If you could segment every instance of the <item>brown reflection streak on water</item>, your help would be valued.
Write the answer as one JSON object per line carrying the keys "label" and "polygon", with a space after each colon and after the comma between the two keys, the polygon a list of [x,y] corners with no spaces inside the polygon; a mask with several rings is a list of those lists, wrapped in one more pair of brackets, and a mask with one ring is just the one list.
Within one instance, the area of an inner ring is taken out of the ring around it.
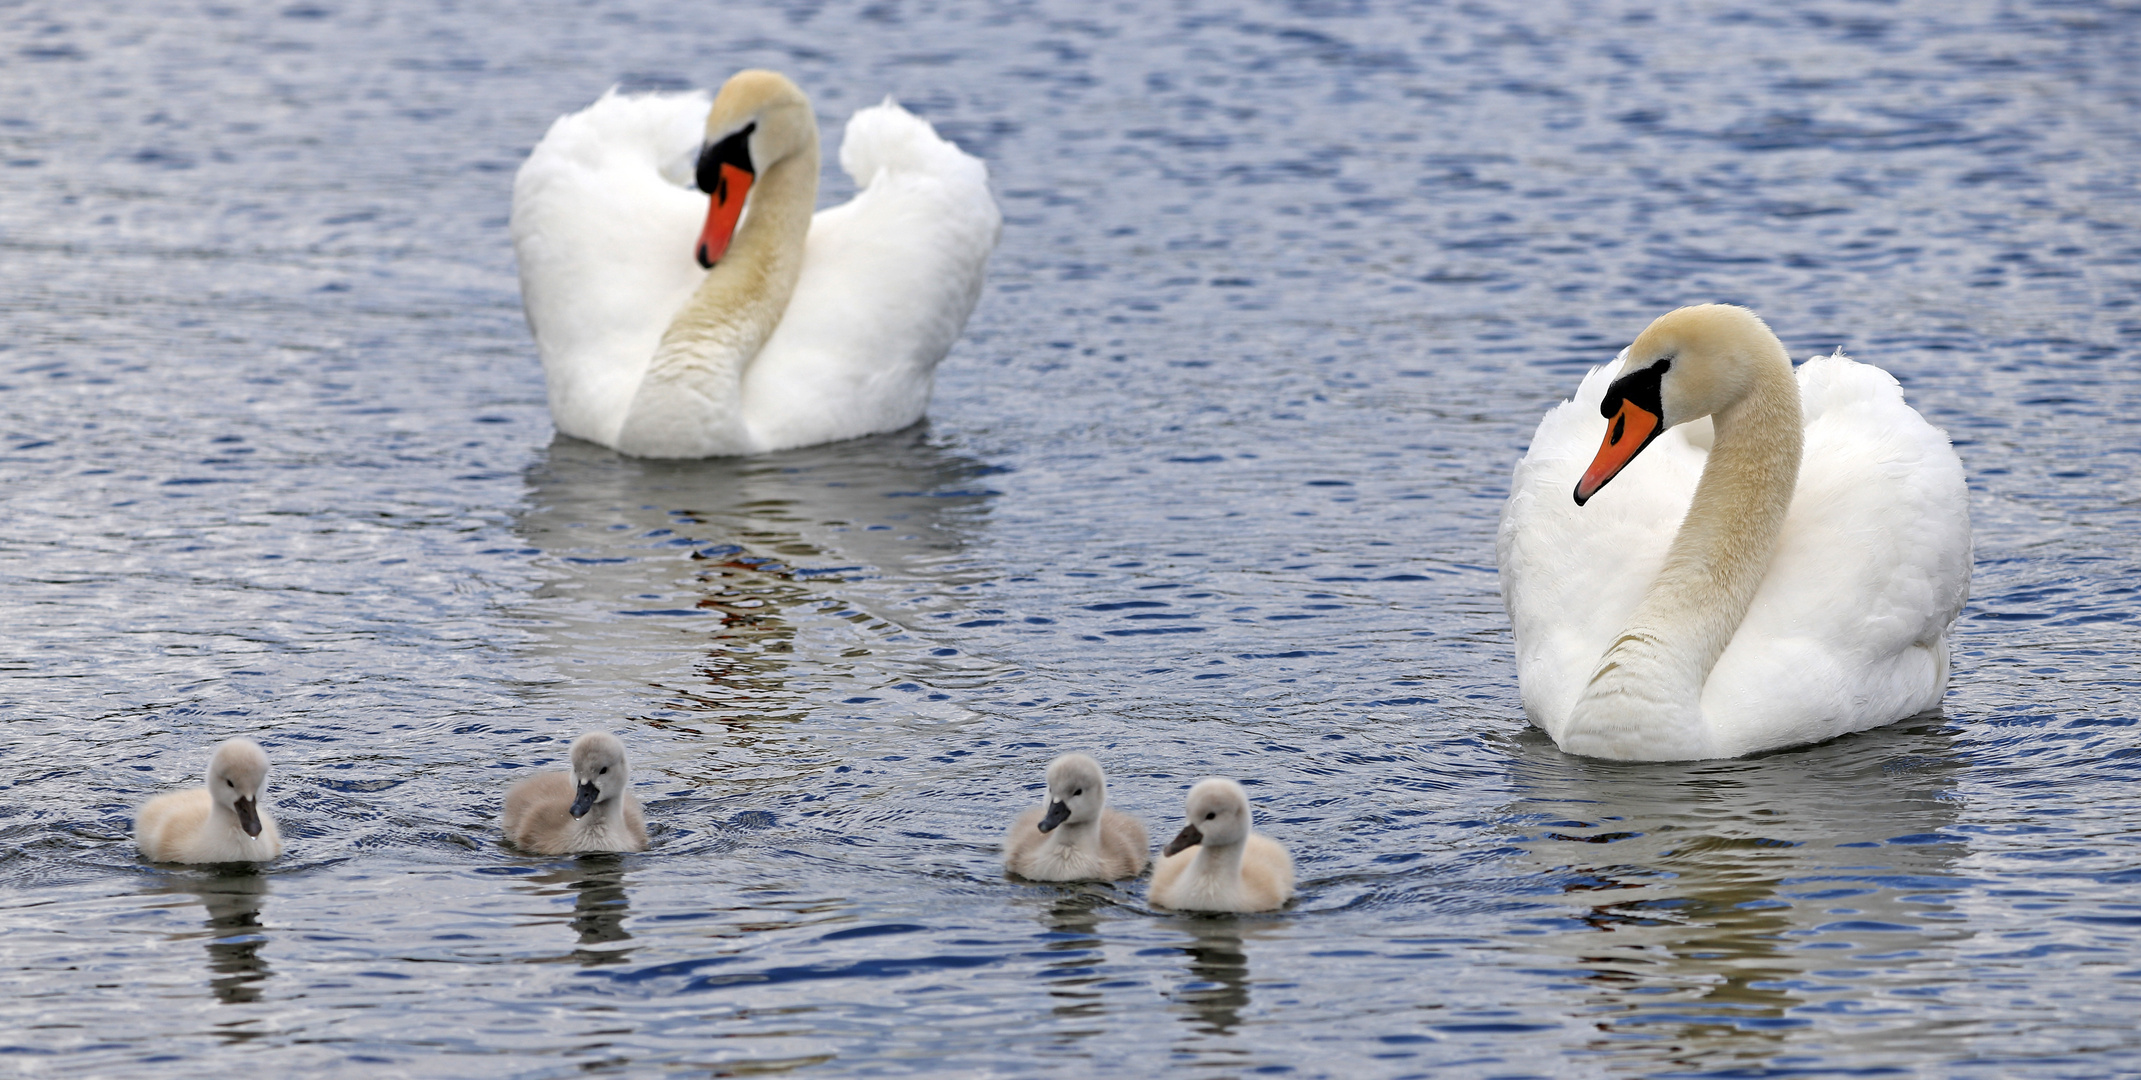
{"label": "brown reflection streak on water", "polygon": [[[1586,989],[1577,1008],[1604,1036],[1592,1046],[1652,1067],[1719,1068],[1771,1058],[1806,1021],[1794,1012],[1841,995],[1857,998],[1875,989],[1858,981],[1878,971],[1881,993],[1912,992],[1953,978],[1941,969],[1968,932],[1941,922],[1963,843],[1939,838],[1961,812],[1952,792],[1960,768],[1948,726],[1937,720],[1743,762],[1661,766],[1616,764],[1567,758],[1536,734],[1524,739],[1516,773],[1533,793],[1507,809],[1537,824],[1521,841],[1525,865],[1558,882],[1584,929],[1536,938],[1537,948],[1562,958]],[[1941,1026],[1922,1016],[1857,1032],[1852,1037],[1869,1059],[1925,1052]],[[1631,1055],[1631,1038],[1650,1047],[1647,1054]]]}
{"label": "brown reflection streak on water", "polygon": [[971,569],[964,549],[987,518],[987,466],[933,446],[925,425],[895,434],[757,458],[681,462],[637,461],[561,436],[528,472],[529,506],[515,525],[519,536],[548,555],[549,581],[534,591],[527,609],[532,651],[556,664],[568,700],[587,679],[654,688],[668,711],[641,715],[641,722],[687,736],[719,731],[732,746],[758,745],[783,723],[809,716],[812,691],[834,681],[872,686],[909,680],[935,690],[989,678],[1002,667],[938,647],[949,617],[967,609],[990,576]]}

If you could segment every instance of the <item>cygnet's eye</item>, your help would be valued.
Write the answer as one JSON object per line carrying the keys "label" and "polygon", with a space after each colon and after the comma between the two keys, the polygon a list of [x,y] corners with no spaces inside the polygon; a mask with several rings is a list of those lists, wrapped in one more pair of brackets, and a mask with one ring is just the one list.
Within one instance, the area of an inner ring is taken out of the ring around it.
{"label": "cygnet's eye", "polygon": [[226,781],[226,785],[230,787],[235,787],[234,781],[227,778]]}
{"label": "cygnet's eye", "polygon": [[1205,820],[1213,820],[1216,816],[1216,812],[1208,812],[1205,816]]}
{"label": "cygnet's eye", "polygon": [[1082,788],[1076,790],[1072,793],[1072,797],[1077,797],[1082,796],[1083,792]]}
{"label": "cygnet's eye", "polygon": [[598,770],[598,775],[605,775],[609,770],[607,766],[605,766]]}

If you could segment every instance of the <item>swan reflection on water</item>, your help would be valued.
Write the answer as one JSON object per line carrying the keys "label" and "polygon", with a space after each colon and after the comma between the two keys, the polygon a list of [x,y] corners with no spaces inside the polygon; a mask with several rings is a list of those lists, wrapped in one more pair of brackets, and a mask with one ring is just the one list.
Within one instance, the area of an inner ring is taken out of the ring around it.
{"label": "swan reflection on water", "polygon": [[576,934],[578,948],[568,958],[586,967],[623,962],[637,946],[617,946],[634,938],[624,925],[631,912],[623,859],[613,855],[584,855],[570,865],[517,879],[515,886],[537,897],[556,898],[571,894],[574,903],[569,917],[545,910],[539,918],[552,924],[562,917]]}
{"label": "swan reflection on water", "polygon": [[261,908],[269,892],[268,876],[251,870],[226,873],[191,874],[155,887],[154,893],[196,897],[206,910],[205,930],[173,934],[174,940],[203,939],[207,960],[209,987],[218,1001],[229,1005],[256,1001],[262,996],[264,982],[273,974],[265,958],[259,954],[269,939],[260,921]]}
{"label": "swan reflection on water", "polygon": [[558,667],[561,694],[596,683],[662,688],[675,706],[734,720],[801,715],[806,705],[790,681],[791,670],[834,675],[873,667],[882,653],[888,669],[938,668],[956,679],[963,662],[901,637],[935,614],[963,609],[977,597],[961,594],[984,580],[963,551],[987,517],[992,467],[933,444],[925,424],[901,432],[755,457],[673,461],[635,459],[563,436],[526,473],[529,496],[514,532],[543,556],[536,564],[546,578],[524,605],[535,653]]}
{"label": "swan reflection on water", "polygon": [[[1560,957],[1577,976],[1583,1016],[1624,1056],[1631,1038],[1657,1040],[1661,1061],[1712,1066],[1750,1054],[1766,1060],[1807,1024],[1792,1011],[1866,1004],[1854,979],[1877,976],[1884,994],[1930,988],[1966,931],[1949,921],[1963,839],[1946,831],[1959,817],[1954,778],[1963,765],[1944,720],[1910,722],[1803,749],[1743,760],[1672,764],[1611,763],[1565,756],[1535,730],[1519,742],[1514,786],[1530,792],[1503,811],[1526,834],[1517,839],[1517,882],[1549,882],[1582,927],[1521,940]],[[1857,1036],[1872,1054],[1922,1052],[1940,1037],[1916,1009],[1894,1029],[1868,1023]]]}

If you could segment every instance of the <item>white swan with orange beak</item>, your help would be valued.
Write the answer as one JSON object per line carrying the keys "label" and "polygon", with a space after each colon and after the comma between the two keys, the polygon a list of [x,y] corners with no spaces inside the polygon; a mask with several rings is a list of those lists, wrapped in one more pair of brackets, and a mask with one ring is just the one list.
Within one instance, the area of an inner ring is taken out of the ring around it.
{"label": "white swan with orange beak", "polygon": [[895,430],[916,422],[926,410],[936,366],[957,339],[981,292],[984,267],[1002,226],[983,165],[891,101],[853,114],[840,152],[842,167],[861,189],[850,202],[814,214],[820,160],[817,121],[803,92],[778,73],[750,69],[731,78],[711,101],[703,94],[608,95],[555,123],[516,175],[511,225],[527,317],[545,368],[553,420],[560,431],[640,457],[686,458],[760,453]]}
{"label": "white swan with orange beak", "polygon": [[1939,708],[1949,673],[1948,633],[1968,596],[1972,539],[1963,466],[1946,437],[1909,406],[1889,374],[1837,355],[1810,359],[1795,372],[1781,342],[1745,308],[1703,304],[1657,318],[1615,362],[1588,374],[1574,399],[1549,410],[1515,471],[1497,539],[1501,586],[1515,635],[1521,696],[1527,716],[1569,753],[1622,760],[1680,760],[1735,757],[1864,730]]}

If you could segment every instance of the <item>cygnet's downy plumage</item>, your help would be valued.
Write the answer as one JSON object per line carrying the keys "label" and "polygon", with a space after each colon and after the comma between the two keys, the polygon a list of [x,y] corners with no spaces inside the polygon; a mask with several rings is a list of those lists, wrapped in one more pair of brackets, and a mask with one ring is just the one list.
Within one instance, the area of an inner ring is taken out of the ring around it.
{"label": "cygnet's downy plumage", "polygon": [[1139,819],[1106,807],[1106,780],[1101,766],[1090,756],[1075,753],[1057,757],[1047,769],[1048,792],[1044,805],[1027,810],[1016,819],[1005,839],[1005,870],[1028,879],[1043,881],[1109,881],[1136,877],[1149,862],[1149,837]]}
{"label": "cygnet's downy plumage", "polygon": [[622,742],[608,732],[591,732],[576,738],[570,750],[571,771],[544,773],[518,781],[507,792],[502,820],[506,840],[518,847],[542,855],[646,850],[648,839],[640,804],[627,790],[627,758]]}
{"label": "cygnet's downy plumage", "polygon": [[1277,910],[1293,896],[1294,874],[1291,858],[1280,844],[1251,830],[1251,808],[1243,789],[1229,778],[1206,778],[1192,787],[1187,800],[1188,824],[1165,848],[1154,872],[1148,898],[1157,905],[1184,911],[1245,913]]}
{"label": "cygnet's downy plumage", "polygon": [[142,806],[136,816],[135,836],[141,852],[152,861],[193,864],[270,861],[284,851],[278,828],[262,799],[270,762],[260,747],[248,739],[238,738],[221,743],[210,761],[206,786],[160,795]]}

